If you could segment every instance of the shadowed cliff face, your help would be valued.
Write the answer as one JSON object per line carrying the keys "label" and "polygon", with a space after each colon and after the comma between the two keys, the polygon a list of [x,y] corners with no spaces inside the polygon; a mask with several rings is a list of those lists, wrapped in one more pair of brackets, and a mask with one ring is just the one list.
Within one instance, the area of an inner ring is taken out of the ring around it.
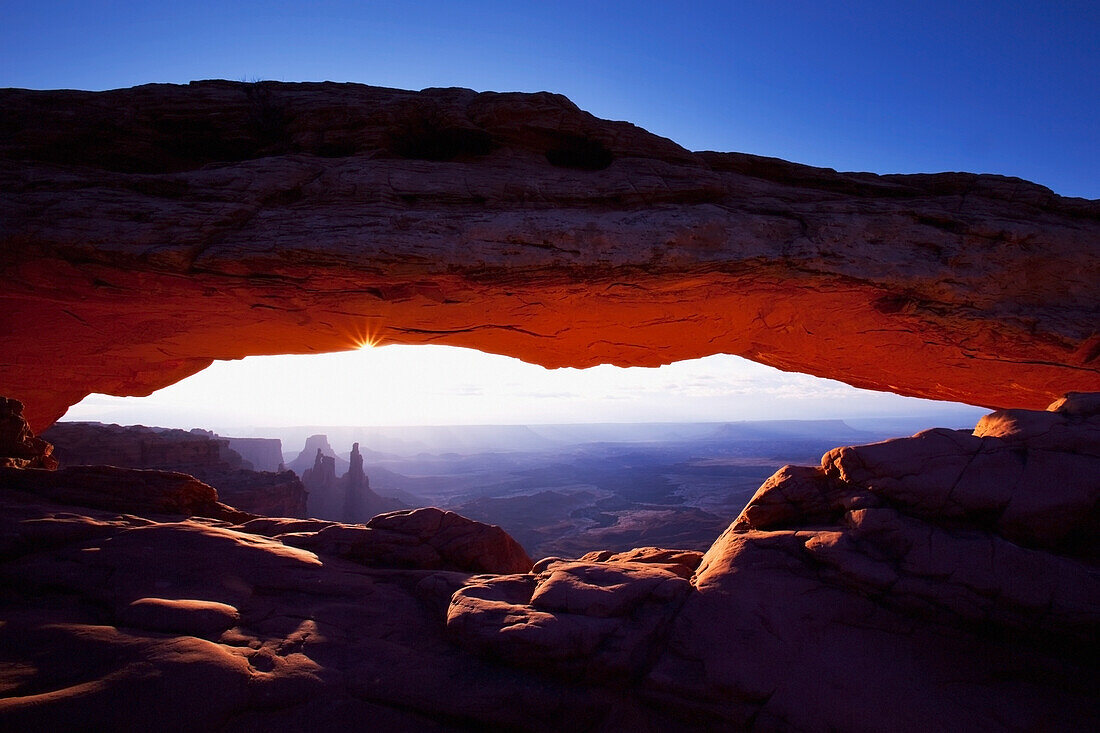
{"label": "shadowed cliff face", "polygon": [[1100,390],[1097,304],[1100,300],[1100,202],[1066,199],[1019,179],[967,174],[892,176],[843,173],[741,154],[692,153],[632,125],[595,119],[559,95],[478,93],[460,89],[430,89],[418,93],[353,85],[205,82],[182,86],[154,85],[101,93],[0,90],[0,328],[5,340],[0,387],[27,403],[31,425],[40,431],[87,393],[146,394],[200,370],[214,359],[349,349],[360,343],[446,343],[511,355],[546,366],[653,365],[722,352],[875,389],[998,407],[1040,407],[1067,390]]}
{"label": "shadowed cliff face", "polygon": [[186,432],[181,430],[71,422],[62,422],[54,425],[41,436],[53,445],[53,456],[63,469],[78,466],[110,466],[186,473],[216,489],[223,500],[244,511],[268,516],[307,517],[307,493],[298,477],[291,471],[261,471],[230,446],[239,439],[227,439],[199,429]]}

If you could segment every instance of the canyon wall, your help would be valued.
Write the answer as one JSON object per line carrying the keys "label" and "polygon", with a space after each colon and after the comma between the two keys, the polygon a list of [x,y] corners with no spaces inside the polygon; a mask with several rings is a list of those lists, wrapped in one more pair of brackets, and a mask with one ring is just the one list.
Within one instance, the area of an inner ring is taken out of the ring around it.
{"label": "canyon wall", "polygon": [[263,471],[280,472],[285,469],[283,460],[281,440],[273,438],[240,438],[228,437],[229,448],[237,453],[257,471]]}
{"label": "canyon wall", "polygon": [[655,365],[722,352],[867,388],[997,407],[1041,407],[1067,390],[1099,390],[1100,202],[1065,198],[1020,179],[974,174],[884,175],[838,172],[739,153],[694,153],[629,124],[596,119],[559,95],[478,93],[465,89],[393,90],[350,84],[239,83],[214,81],[100,92],[0,90],[0,195],[0,391],[25,401],[32,426],[41,431],[89,392],[140,396],[183,378],[222,358],[352,349],[364,343],[446,343],[510,355],[547,366]]}
{"label": "canyon wall", "polygon": [[216,489],[221,499],[246,512],[271,516],[304,517],[307,512],[307,492],[294,472],[253,471],[251,464],[229,447],[231,441],[206,431],[111,425],[96,423],[58,422],[43,433],[41,437],[53,444],[54,456],[62,468],[77,466],[109,466],[179,472],[195,477]]}

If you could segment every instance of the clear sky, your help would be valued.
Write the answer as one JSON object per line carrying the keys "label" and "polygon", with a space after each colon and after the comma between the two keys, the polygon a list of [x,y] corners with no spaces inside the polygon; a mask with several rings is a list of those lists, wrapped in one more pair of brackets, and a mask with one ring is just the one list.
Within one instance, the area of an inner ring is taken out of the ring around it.
{"label": "clear sky", "polygon": [[[631,121],[692,149],[738,150],[840,169],[897,172],[964,170],[1019,176],[1048,186],[1061,194],[1100,199],[1100,3],[1095,0],[852,2],[640,2],[282,2],[3,2],[0,6],[0,86],[100,89],[207,78],[353,81],[393,87],[464,86],[480,90],[559,91],[598,116]],[[757,367],[728,357],[695,364],[720,381],[761,374]],[[252,381],[274,380],[282,367],[245,362],[206,373],[205,379],[248,365]],[[472,369],[493,384],[507,383],[510,368],[493,358]],[[364,365],[354,353],[335,371],[354,384]],[[469,407],[467,395],[452,405],[437,395],[438,418]],[[656,388],[650,419],[661,419],[669,395]],[[396,371],[413,369],[417,353],[389,346],[407,359]],[[437,357],[441,369],[461,369],[447,356]],[[651,385],[666,384],[667,373],[650,372]],[[819,383],[820,394],[836,394],[834,383]],[[592,410],[599,412],[599,387],[592,387]],[[523,391],[551,394],[558,388],[524,387]],[[807,378],[778,376],[801,386]],[[896,406],[891,396],[874,405]]]}
{"label": "clear sky", "polygon": [[1100,4],[1094,0],[955,0],[648,2],[397,1],[309,2],[202,0],[174,2],[0,1],[0,86],[101,89],[151,82],[181,82],[204,78],[353,81],[394,87],[465,86],[480,90],[556,91],[601,117],[629,120],[690,148],[745,151],[841,169],[898,172],[964,170],[1020,176],[1046,185],[1065,195],[1100,198]]}

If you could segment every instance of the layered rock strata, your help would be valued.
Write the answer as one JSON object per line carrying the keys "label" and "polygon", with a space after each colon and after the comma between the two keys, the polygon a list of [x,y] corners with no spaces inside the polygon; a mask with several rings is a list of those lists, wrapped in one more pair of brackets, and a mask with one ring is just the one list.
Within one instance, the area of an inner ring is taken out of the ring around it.
{"label": "layered rock strata", "polygon": [[216,488],[224,501],[246,512],[281,517],[305,517],[307,513],[307,492],[294,472],[254,471],[251,463],[229,447],[231,441],[206,431],[107,425],[97,423],[59,422],[42,433],[54,446],[54,452],[62,468],[77,466],[114,466],[186,473]]}
{"label": "layered rock strata", "polygon": [[229,448],[237,453],[248,463],[252,464],[252,470],[282,473],[286,468],[283,460],[281,440],[270,438],[243,438],[229,437]]}
{"label": "layered rock strata", "polygon": [[218,438],[215,434],[199,429],[188,431],[178,429],[149,427],[139,425],[125,426],[92,422],[60,422],[41,432],[40,437],[54,445],[54,454],[62,467],[80,465],[111,465],[119,467],[169,469],[188,472],[215,469],[227,470],[253,467],[245,462],[239,454],[229,449],[228,440]]}
{"label": "layered rock strata", "polygon": [[256,354],[333,352],[367,343],[446,343],[509,355],[551,366],[649,365],[726,352],[864,387],[996,407],[1040,407],[1067,390],[1100,390],[1098,315],[1100,296],[1100,202],[1061,198],[1041,186],[1011,178],[957,173],[881,176],[828,170],[736,153],[694,153],[626,123],[597,120],[558,95],[477,93],[459,88],[414,92],[351,85],[210,82],[99,92],[2,90],[0,98],[0,318],[6,357],[0,361],[0,389],[32,405],[31,424],[41,430],[87,393],[147,394],[220,360]]}

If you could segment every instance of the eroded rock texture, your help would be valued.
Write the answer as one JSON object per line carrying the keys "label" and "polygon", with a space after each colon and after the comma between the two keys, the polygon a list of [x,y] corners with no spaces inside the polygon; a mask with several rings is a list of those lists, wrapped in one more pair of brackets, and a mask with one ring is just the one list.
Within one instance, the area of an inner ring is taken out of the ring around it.
{"label": "eroded rock texture", "polygon": [[89,392],[144,395],[220,360],[258,354],[341,350],[363,343],[447,343],[512,355],[547,366],[650,365],[723,352],[877,389],[998,407],[1041,407],[1066,390],[1099,390],[1100,203],[1058,197],[1045,188],[1016,179],[959,173],[881,176],[837,172],[735,153],[693,153],[626,123],[598,120],[554,94],[500,94],[436,88],[417,93],[355,85],[201,82],[185,86],[152,85],[103,93],[0,91],[0,326],[5,342],[0,389],[32,405],[31,424],[41,430]]}
{"label": "eroded rock texture", "polygon": [[347,558],[363,564],[382,567],[453,570],[473,572],[503,573],[526,572],[533,564],[522,547],[500,527],[470,520],[457,514],[432,507],[411,510],[401,510],[375,516],[363,525],[349,525],[319,520],[318,526],[304,532],[290,530],[276,536],[286,544],[311,550],[323,554]]}
{"label": "eroded rock texture", "polygon": [[[318,448],[314,458],[313,467],[305,470],[302,475],[302,482],[309,491],[309,516],[349,523],[364,523],[379,514],[407,508],[405,504],[395,499],[381,496],[371,489],[369,478],[363,470],[363,458],[359,451],[359,444],[355,442],[350,453],[347,472],[338,479],[335,473],[337,457],[324,454],[322,448]],[[307,443],[307,450],[313,438],[324,438],[324,436],[314,436]],[[328,448],[327,439],[323,444]]]}
{"label": "eroded rock texture", "polygon": [[57,467],[57,460],[52,456],[53,446],[47,441],[34,435],[23,414],[24,408],[23,404],[16,400],[0,396],[0,467],[25,468],[39,468],[51,470]]}
{"label": "eroded rock texture", "polygon": [[220,520],[243,521],[254,516],[221,503],[216,490],[192,476],[178,472],[121,468],[112,466],[76,466],[58,470],[0,468],[0,487],[51,502],[143,515],[176,515],[205,517]]}
{"label": "eroded rock texture", "polygon": [[[986,416],[973,433],[933,430],[905,439],[829,451],[819,467],[786,467],[773,476],[706,554],[650,547],[533,564],[505,532],[433,508],[377,516],[365,527],[309,519],[139,516],[94,502],[121,497],[102,483],[62,496],[19,491],[5,477],[60,474],[33,469],[0,469],[0,728],[49,731],[79,723],[96,730],[173,725],[189,730],[359,730],[499,730],[1094,731],[1100,723],[1096,694],[1100,583],[1095,547],[1100,491],[1100,398],[1072,394],[1045,412],[1010,410]],[[1048,452],[1076,467],[1074,472],[1029,471],[1028,465],[1050,466]]]}
{"label": "eroded rock texture", "polygon": [[74,422],[59,422],[41,434],[54,445],[54,454],[62,468],[77,466],[114,466],[126,468],[154,469],[188,474],[215,488],[221,500],[244,511],[268,516],[303,517],[307,516],[307,493],[300,479],[291,471],[256,471],[230,445],[231,441],[204,430],[184,430]]}
{"label": "eroded rock texture", "polygon": [[[700,561],[650,547],[623,554],[593,553],[579,562],[540,561],[530,574],[473,579],[451,599],[447,625],[453,639],[487,657],[568,675],[635,683],[640,695],[698,728],[774,730],[1091,729],[1100,719],[1093,688],[1097,675],[1095,640],[1100,629],[1100,583],[1095,540],[1100,536],[1100,404],[1095,395],[1070,395],[1044,412],[1013,410],[987,415],[974,432],[931,430],[910,438],[829,451],[819,467],[785,467],[769,480]],[[688,592],[676,590],[667,561],[698,563]],[[856,700],[892,701],[888,704],[852,704]]]}

